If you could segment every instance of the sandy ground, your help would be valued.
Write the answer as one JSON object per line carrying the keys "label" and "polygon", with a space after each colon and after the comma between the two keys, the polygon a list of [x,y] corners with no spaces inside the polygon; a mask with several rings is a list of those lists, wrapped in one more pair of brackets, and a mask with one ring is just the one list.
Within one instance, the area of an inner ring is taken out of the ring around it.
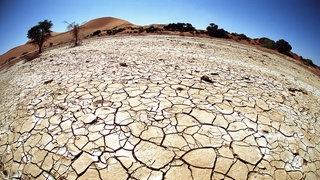
{"label": "sandy ground", "polygon": [[119,36],[85,40],[83,45],[75,48],[63,47],[45,52],[40,57],[25,63],[21,62],[0,72],[0,168],[3,178],[19,178],[114,179],[229,179],[320,179],[320,116],[319,111],[320,87],[320,78],[288,59],[237,43],[214,39],[176,36],[153,35],[151,36]]}

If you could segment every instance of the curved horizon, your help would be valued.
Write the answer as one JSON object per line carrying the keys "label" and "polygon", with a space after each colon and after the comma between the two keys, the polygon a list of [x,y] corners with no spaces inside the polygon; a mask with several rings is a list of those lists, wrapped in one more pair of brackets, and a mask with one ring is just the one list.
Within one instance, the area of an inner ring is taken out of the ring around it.
{"label": "curved horizon", "polygon": [[224,1],[210,0],[202,0],[195,2],[178,0],[173,2],[168,0],[159,2],[143,0],[135,2],[128,0],[113,2],[97,0],[98,1],[77,1],[73,0],[67,1],[58,0],[53,2],[36,0],[25,2],[4,0],[0,4],[0,14],[1,22],[6,25],[0,29],[0,36],[3,41],[0,47],[0,55],[19,45],[24,44],[28,40],[26,36],[27,31],[38,22],[47,19],[52,21],[54,25],[52,30],[56,32],[65,32],[66,28],[64,21],[82,23],[96,18],[109,16],[117,18],[123,19],[137,25],[162,24],[181,22],[190,23],[197,29],[205,29],[210,23],[214,23],[218,25],[222,28],[230,32],[242,33],[252,38],[257,38],[266,37],[276,41],[280,39],[284,39],[290,43],[292,47],[292,52],[296,53],[301,56],[311,59],[315,64],[320,65],[320,52],[317,47],[320,41],[320,37],[317,35],[320,24],[318,20],[320,16],[316,7],[320,7],[320,3],[315,0],[300,1],[296,0],[290,2],[285,0],[278,1],[274,0],[270,1],[258,1],[249,0],[245,2],[240,2],[233,0]]}

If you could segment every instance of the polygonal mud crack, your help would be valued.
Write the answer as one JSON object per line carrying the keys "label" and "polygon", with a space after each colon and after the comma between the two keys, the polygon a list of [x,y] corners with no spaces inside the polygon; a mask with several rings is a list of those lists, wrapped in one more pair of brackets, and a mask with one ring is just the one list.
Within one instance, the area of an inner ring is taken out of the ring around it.
{"label": "polygonal mud crack", "polygon": [[[320,175],[319,122],[319,96],[313,96],[319,91],[312,87],[318,79],[300,67],[273,54],[264,57],[265,52],[232,42],[201,38],[168,36],[126,36],[89,40],[82,46],[72,48],[64,47],[48,51],[42,54],[40,59],[16,65],[0,73],[0,90],[0,179],[137,179],[319,179]],[[316,81],[300,83],[300,80],[306,80],[304,76]],[[299,76],[293,74],[299,70]],[[259,61],[271,62],[267,64]]]}
{"label": "polygonal mud crack", "polygon": [[187,163],[195,167],[203,168],[207,168],[212,169],[214,166],[216,159],[216,154],[214,149],[212,148],[202,148],[200,149],[195,149],[188,152],[182,156],[182,159]]}
{"label": "polygonal mud crack", "polygon": [[169,163],[172,161],[175,156],[175,154],[171,151],[159,146],[149,142],[145,141],[140,141],[140,142],[134,149],[134,155],[138,161],[144,164],[151,169],[159,170],[160,169],[164,167]]}

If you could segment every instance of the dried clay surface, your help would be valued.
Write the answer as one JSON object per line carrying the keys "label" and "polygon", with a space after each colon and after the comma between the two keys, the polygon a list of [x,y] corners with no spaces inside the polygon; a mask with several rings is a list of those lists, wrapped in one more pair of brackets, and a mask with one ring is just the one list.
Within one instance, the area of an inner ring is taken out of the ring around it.
{"label": "dried clay surface", "polygon": [[253,47],[222,40],[174,36],[154,35],[152,36],[119,36],[87,40],[79,47],[63,47],[45,52],[40,57],[26,63],[21,62],[0,72],[0,179],[178,179],[320,179],[320,120],[319,109],[320,105],[319,78],[285,57],[261,51]]}

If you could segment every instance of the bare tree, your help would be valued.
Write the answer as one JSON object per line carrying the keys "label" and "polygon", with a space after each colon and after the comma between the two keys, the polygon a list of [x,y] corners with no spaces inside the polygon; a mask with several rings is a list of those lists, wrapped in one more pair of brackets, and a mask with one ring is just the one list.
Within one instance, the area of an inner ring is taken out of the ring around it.
{"label": "bare tree", "polygon": [[80,26],[79,24],[74,22],[70,23],[69,24],[66,20],[65,23],[68,24],[67,29],[72,31],[73,36],[74,40],[74,46],[78,46],[79,44],[80,39],[79,35],[80,31]]}

